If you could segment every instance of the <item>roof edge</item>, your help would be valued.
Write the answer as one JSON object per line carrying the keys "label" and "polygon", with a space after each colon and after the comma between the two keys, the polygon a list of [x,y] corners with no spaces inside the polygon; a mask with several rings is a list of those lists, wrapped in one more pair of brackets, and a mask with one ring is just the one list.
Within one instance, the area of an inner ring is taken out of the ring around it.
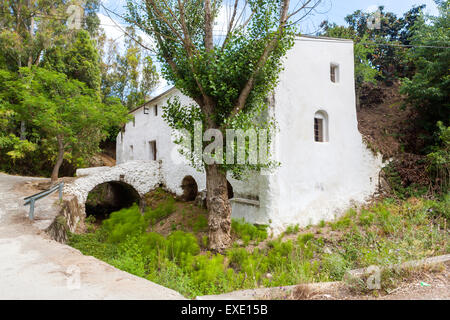
{"label": "roof edge", "polygon": [[147,101],[141,105],[133,109],[128,112],[130,114],[142,108],[148,104],[157,100],[166,95],[175,89],[177,88],[174,86],[173,86],[167,90],[163,92],[157,96]]}
{"label": "roof edge", "polygon": [[339,38],[330,37],[320,36],[302,35],[301,34],[297,36],[297,39],[305,38],[310,39],[322,40],[335,41],[349,42],[353,42],[353,39]]}

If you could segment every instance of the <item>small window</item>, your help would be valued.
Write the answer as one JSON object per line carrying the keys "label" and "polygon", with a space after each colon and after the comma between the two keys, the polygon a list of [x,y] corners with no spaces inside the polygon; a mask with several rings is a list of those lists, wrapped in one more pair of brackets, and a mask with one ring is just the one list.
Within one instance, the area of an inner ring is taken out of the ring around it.
{"label": "small window", "polygon": [[328,140],[328,117],[325,111],[317,111],[314,117],[314,138],[315,142],[327,142]]}
{"label": "small window", "polygon": [[158,114],[158,107],[156,104],[154,107],[154,115],[157,116]]}
{"label": "small window", "polygon": [[315,141],[318,142],[323,142],[323,119],[315,118],[314,121],[314,131]]}
{"label": "small window", "polygon": [[338,83],[339,81],[339,65],[335,64],[332,63],[330,66],[330,78],[333,83]]}
{"label": "small window", "polygon": [[153,141],[149,141],[149,159],[152,160],[157,160],[157,153],[156,142],[154,139]]}
{"label": "small window", "polygon": [[134,155],[133,152],[134,154],[133,146],[134,145],[130,145],[130,159],[133,160],[134,159]]}
{"label": "small window", "polygon": [[133,117],[133,127],[135,127],[135,117]]}

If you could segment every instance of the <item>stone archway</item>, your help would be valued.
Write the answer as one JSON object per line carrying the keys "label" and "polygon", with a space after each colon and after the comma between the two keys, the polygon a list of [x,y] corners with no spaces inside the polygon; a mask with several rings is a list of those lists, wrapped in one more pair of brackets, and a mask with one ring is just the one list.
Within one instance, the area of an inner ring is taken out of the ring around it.
{"label": "stone archway", "polygon": [[106,183],[115,185],[112,188],[123,188],[125,186],[130,190],[135,190],[132,192],[140,198],[146,193],[158,187],[162,182],[160,171],[160,163],[156,161],[131,161],[112,167],[96,167],[77,170],[77,179],[65,185],[64,189],[64,193],[70,194],[76,196],[78,203],[85,215],[85,204],[90,192],[99,185]]}
{"label": "stone archway", "polygon": [[192,201],[196,199],[198,192],[198,186],[195,180],[192,176],[188,175],[190,176],[186,176],[183,178],[181,186],[183,190],[183,195],[182,197],[184,201]]}
{"label": "stone archway", "polygon": [[94,216],[98,220],[102,220],[108,217],[110,213],[117,211],[123,208],[127,208],[136,203],[140,205],[141,197],[134,187],[126,183],[119,181],[110,181],[98,185],[89,192],[85,204],[85,208],[86,216]]}

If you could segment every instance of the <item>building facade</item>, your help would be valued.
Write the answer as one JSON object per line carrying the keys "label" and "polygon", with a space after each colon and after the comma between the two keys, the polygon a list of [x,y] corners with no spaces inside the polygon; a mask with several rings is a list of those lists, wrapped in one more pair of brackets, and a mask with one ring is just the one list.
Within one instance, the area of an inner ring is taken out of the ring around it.
{"label": "building facade", "polygon": [[[275,233],[281,232],[289,225],[297,224],[304,226],[334,219],[354,204],[360,204],[367,200],[377,189],[379,172],[382,167],[381,157],[373,154],[364,143],[357,127],[356,103],[355,99],[353,42],[349,40],[301,36],[296,39],[294,47],[288,52],[278,86],[272,96],[269,111],[276,120],[278,130],[273,140],[272,157],[282,164],[271,173],[254,175],[244,182],[228,178],[231,186],[229,194],[234,218],[243,218],[252,223],[269,224]],[[205,174],[191,167],[178,151],[178,146],[172,141],[172,130],[162,118],[162,107],[170,97],[178,96],[182,104],[195,104],[192,100],[173,88],[132,111],[135,119],[127,124],[117,138],[117,164],[133,160],[156,160],[160,162],[160,168],[165,187],[178,195],[183,195],[189,187],[190,199],[196,192],[206,189]]]}

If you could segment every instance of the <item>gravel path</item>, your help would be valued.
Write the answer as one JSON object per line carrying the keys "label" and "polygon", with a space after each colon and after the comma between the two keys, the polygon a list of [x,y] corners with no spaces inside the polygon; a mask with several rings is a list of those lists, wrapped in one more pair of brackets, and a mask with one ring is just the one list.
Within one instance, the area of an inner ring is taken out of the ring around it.
{"label": "gravel path", "polygon": [[56,213],[57,192],[53,195],[37,201],[35,213],[36,219],[33,223],[28,220],[28,206],[23,207],[23,197],[37,192],[30,187],[30,182],[39,180],[48,181],[47,179],[13,176],[0,173],[0,299],[185,299],[179,293],[154,283],[119,270],[95,258],[85,256],[75,249],[51,240],[43,230],[49,225]]}

